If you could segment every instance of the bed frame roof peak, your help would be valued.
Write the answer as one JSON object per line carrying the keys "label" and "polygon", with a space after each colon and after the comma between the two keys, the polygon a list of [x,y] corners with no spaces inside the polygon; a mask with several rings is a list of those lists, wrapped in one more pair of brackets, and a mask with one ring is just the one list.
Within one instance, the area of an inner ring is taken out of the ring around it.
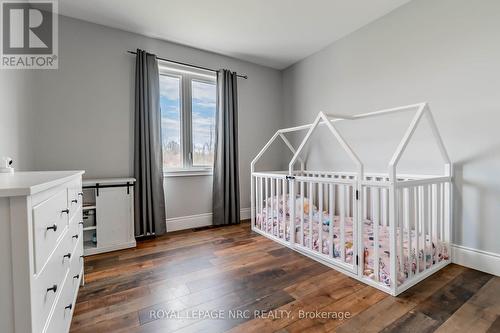
{"label": "bed frame roof peak", "polygon": [[[337,140],[347,154],[356,165],[359,173],[362,177],[363,171],[363,163],[335,127],[334,123],[340,121],[355,120],[382,116],[393,113],[417,110],[411,121],[409,126],[394,153],[388,164],[389,176],[393,182],[396,178],[396,167],[422,118],[425,115],[429,124],[433,137],[437,145],[444,163],[444,176],[451,176],[452,172],[452,168],[450,159],[443,142],[429,106],[427,102],[413,104],[354,115],[327,114],[320,111],[317,115],[314,122],[309,124],[286,128],[278,130],[257,155],[251,163],[251,171],[254,172],[255,165],[262,156],[272,144],[278,136],[283,140],[292,153],[293,157],[289,164],[289,173],[292,174],[294,166],[297,160],[301,163],[301,170],[304,170],[305,164],[300,154],[312,134],[318,126],[326,125],[329,130]],[[294,148],[284,135],[286,133],[301,131],[302,130],[308,130],[297,149]]]}

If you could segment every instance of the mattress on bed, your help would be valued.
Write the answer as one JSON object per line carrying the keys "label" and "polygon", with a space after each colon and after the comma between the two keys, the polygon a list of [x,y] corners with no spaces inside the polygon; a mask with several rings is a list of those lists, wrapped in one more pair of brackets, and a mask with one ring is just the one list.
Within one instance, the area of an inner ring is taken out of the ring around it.
{"label": "mattress on bed", "polygon": [[[305,247],[311,248],[310,244],[312,240],[312,249],[319,252],[320,241],[319,234],[320,216],[322,223],[322,244],[321,254],[330,255],[330,248],[333,252],[332,257],[341,259],[341,222],[339,216],[334,216],[332,228],[333,247],[330,243],[329,233],[330,229],[330,215],[325,211],[320,215],[318,209],[313,205],[309,205],[309,200],[305,199],[303,209],[300,198],[296,204],[295,233],[295,242],[301,245],[301,211],[304,210],[304,236],[303,243]],[[291,240],[289,226],[290,214],[286,200],[284,206],[282,198],[274,200],[272,213],[267,217],[265,206],[262,213],[257,214],[256,223],[258,228],[281,239]],[[434,264],[449,257],[446,245],[439,241],[434,240],[431,242],[427,234],[424,247],[423,234],[419,232],[419,245],[418,264],[420,272]],[[398,285],[408,278],[411,270],[414,275],[417,269],[416,233],[412,229],[411,236],[411,261],[408,254],[409,243],[407,230],[403,230],[403,257],[402,264],[397,253]],[[388,286],[391,282],[389,271],[390,267],[390,245],[389,228],[385,226],[378,226],[379,247],[378,251],[379,263],[379,281]],[[373,223],[366,218],[363,222],[364,265],[363,270],[365,276],[375,279],[374,263],[375,257]],[[345,257],[344,262],[353,263],[353,221],[351,217],[344,217],[344,231]],[[309,223],[309,209],[312,209],[312,219]],[[310,236],[310,225],[312,225],[312,235]],[[396,238],[400,237],[398,229]],[[271,204],[268,211],[271,213]],[[266,200],[265,204],[271,201]],[[264,221],[264,228],[261,227]]]}

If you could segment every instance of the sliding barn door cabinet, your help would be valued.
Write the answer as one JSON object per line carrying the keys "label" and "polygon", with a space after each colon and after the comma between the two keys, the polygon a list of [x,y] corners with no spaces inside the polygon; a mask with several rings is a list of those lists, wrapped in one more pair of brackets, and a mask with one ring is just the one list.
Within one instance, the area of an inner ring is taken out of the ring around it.
{"label": "sliding barn door cabinet", "polygon": [[134,190],[135,178],[110,178],[108,179],[91,179],[83,181],[83,226],[84,255],[89,255],[129,248],[137,246],[134,235]]}

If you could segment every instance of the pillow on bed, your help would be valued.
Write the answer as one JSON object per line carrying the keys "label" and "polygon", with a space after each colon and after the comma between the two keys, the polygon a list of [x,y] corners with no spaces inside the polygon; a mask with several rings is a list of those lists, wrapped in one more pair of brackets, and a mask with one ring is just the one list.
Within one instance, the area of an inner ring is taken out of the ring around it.
{"label": "pillow on bed", "polygon": [[[269,197],[267,200],[266,198],[264,207],[273,207],[275,210],[277,207],[280,213],[285,213],[286,215],[290,215],[290,207],[289,202],[290,204],[289,196],[287,193],[284,198],[280,195],[281,196],[277,196]],[[317,207],[313,204],[312,205],[307,197],[304,197],[304,204],[302,208],[302,202],[301,198],[298,194],[296,197],[295,204],[296,214],[300,213],[303,208],[304,214],[309,214],[311,208],[315,213],[317,211]],[[285,202],[283,206],[283,199]]]}

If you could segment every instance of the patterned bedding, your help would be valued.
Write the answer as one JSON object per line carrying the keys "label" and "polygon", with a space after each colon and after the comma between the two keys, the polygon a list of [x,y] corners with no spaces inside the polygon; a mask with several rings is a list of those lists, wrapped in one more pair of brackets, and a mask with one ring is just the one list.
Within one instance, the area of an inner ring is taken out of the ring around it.
{"label": "patterned bedding", "polygon": [[[332,229],[333,239],[332,246],[329,239],[330,219],[328,212],[321,212],[304,197],[304,208],[298,195],[296,199],[295,238],[296,243],[301,243],[301,211],[304,210],[304,247],[311,248],[309,244],[312,238],[312,249],[319,252],[319,223],[322,216],[322,246],[321,253],[329,255],[331,246],[333,251],[333,257],[340,259],[341,255],[340,237],[341,223],[339,215],[334,216]],[[262,213],[257,214],[256,219],[257,227],[280,238],[290,239],[289,221],[290,217],[289,200],[285,195],[285,205],[283,205],[283,197],[274,197],[272,201],[273,211],[271,215],[271,198],[265,200]],[[424,264],[427,268],[440,261],[448,259],[447,247],[441,242],[435,240],[431,242],[427,234],[424,247],[423,243],[422,232],[419,236],[420,243],[418,256],[419,271],[424,271]],[[416,234],[413,229],[411,235],[412,241],[411,256],[408,250],[409,245],[407,229],[403,232],[403,255],[402,266],[398,254],[397,258],[398,284],[402,284],[408,277],[410,270],[415,274],[417,267],[416,242]],[[391,285],[390,270],[390,255],[389,228],[385,226],[378,226],[379,246],[378,252],[379,262],[379,281],[387,286]],[[374,262],[374,237],[372,221],[365,219],[363,224],[364,264],[363,270],[365,276],[375,279]],[[351,217],[345,216],[344,224],[345,262],[352,263],[353,257],[353,221]],[[312,237],[310,237],[309,214],[312,209]],[[270,205],[268,210],[270,214],[266,216],[266,205]],[[397,230],[397,239],[399,239],[399,230]]]}

